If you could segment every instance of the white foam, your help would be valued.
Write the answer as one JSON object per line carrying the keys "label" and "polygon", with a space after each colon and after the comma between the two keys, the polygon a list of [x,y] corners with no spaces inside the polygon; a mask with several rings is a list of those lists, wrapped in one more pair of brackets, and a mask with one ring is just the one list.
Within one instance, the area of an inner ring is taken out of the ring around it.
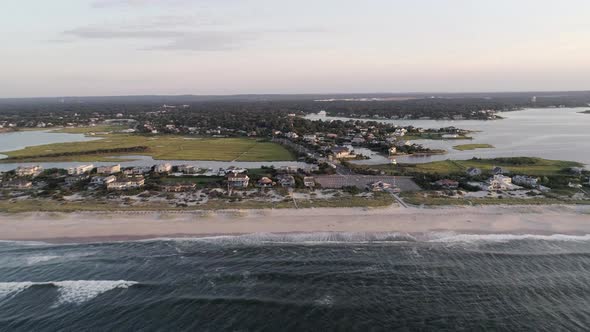
{"label": "white foam", "polygon": [[117,288],[128,288],[138,283],[137,282],[120,280],[118,281],[108,281],[81,280],[77,281],[65,281],[52,283],[59,288],[60,295],[57,304],[73,303],[78,304],[91,300],[101,294]]}
{"label": "white foam", "polygon": [[524,234],[520,235],[514,234],[467,234],[445,233],[431,233],[429,242],[457,243],[462,242],[470,243],[477,242],[504,242],[524,240],[560,241],[590,241],[590,234],[582,235],[568,235],[564,234],[542,235]]}
{"label": "white foam", "polygon": [[406,233],[399,233],[395,232],[385,233],[369,233],[347,232],[317,232],[313,233],[290,233],[286,234],[268,233],[256,233],[244,235],[218,236],[191,238],[161,238],[142,241],[165,241],[188,242],[203,242],[221,244],[242,244],[251,245],[269,243],[295,243],[310,244],[333,243],[363,243],[417,241],[414,237]]}
{"label": "white foam", "polygon": [[0,300],[10,296],[14,296],[32,286],[35,283],[29,282],[0,282]]}
{"label": "white foam", "polygon": [[40,263],[49,261],[54,260],[60,258],[60,256],[48,255],[44,255],[42,256],[32,256],[25,258],[27,265],[34,265]]}
{"label": "white foam", "polygon": [[0,282],[0,299],[10,296],[14,296],[23,291],[33,286],[42,285],[50,285],[58,288],[59,296],[55,305],[67,304],[69,303],[80,304],[90,300],[101,294],[117,288],[121,289],[128,288],[138,283],[137,282],[121,280],[117,281],[103,280],[79,280],[75,281],[43,282]]}

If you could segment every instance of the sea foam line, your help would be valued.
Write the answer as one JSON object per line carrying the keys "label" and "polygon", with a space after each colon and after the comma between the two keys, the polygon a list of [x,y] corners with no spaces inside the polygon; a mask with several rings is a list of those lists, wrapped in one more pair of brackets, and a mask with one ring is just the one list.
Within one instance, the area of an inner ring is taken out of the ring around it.
{"label": "sea foam line", "polygon": [[576,242],[585,241],[590,241],[590,234],[582,235],[573,235],[559,234],[545,235],[523,234],[458,234],[450,232],[452,233],[431,233],[430,238],[427,242],[458,243],[487,242],[503,242],[529,240]]}
{"label": "sea foam line", "polygon": [[114,289],[125,289],[139,283],[135,281],[117,280],[119,281],[103,280],[79,280],[75,281],[61,281],[39,282],[0,282],[0,300],[9,297],[13,297],[29,288],[36,286],[50,286],[57,287],[59,292],[59,296],[55,305],[68,304],[68,303],[79,304],[83,303],[92,299],[103,293],[107,292]]}

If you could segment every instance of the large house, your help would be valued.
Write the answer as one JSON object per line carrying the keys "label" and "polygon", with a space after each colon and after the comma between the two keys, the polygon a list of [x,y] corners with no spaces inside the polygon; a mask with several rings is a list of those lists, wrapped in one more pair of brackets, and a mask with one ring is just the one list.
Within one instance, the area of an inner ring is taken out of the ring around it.
{"label": "large house", "polygon": [[247,174],[241,173],[230,173],[227,177],[228,187],[233,188],[247,188],[249,184],[250,179]]}
{"label": "large house", "polygon": [[128,178],[118,179],[117,181],[113,182],[107,184],[107,189],[112,190],[126,190],[138,188],[143,187],[145,183],[145,179],[142,177],[136,177],[132,178]]}
{"label": "large house", "polygon": [[156,165],[154,169],[154,172],[157,173],[168,173],[172,170],[172,166],[170,163],[166,163],[164,164]]}
{"label": "large house", "polygon": [[83,165],[75,167],[69,168],[68,169],[68,174],[71,175],[80,175],[91,172],[94,168],[94,165],[90,164],[91,165]]}
{"label": "large house", "polygon": [[121,167],[119,163],[118,165],[104,166],[99,166],[97,169],[97,174],[113,174],[121,172]]}
{"label": "large house", "polygon": [[303,182],[304,186],[308,188],[312,188],[315,187],[315,181],[314,177],[311,177],[307,176],[303,178]]}
{"label": "large house", "polygon": [[116,181],[118,179],[113,175],[109,175],[111,176],[102,177],[104,176],[96,176],[91,179],[91,184],[96,185],[107,185],[111,183]]}
{"label": "large house", "polygon": [[282,187],[286,187],[290,188],[295,186],[296,184],[295,178],[291,175],[284,175],[279,178],[279,183]]}
{"label": "large house", "polygon": [[339,146],[331,148],[331,151],[333,155],[336,159],[347,158],[351,157],[351,155],[350,150],[346,147],[342,147]]}
{"label": "large house", "polygon": [[495,174],[489,181],[489,183],[488,190],[493,191],[504,190],[508,190],[513,188],[514,186],[512,183],[512,179],[509,177],[505,176],[501,174]]}
{"label": "large house", "polygon": [[517,175],[512,178],[512,182],[515,184],[530,187],[537,187],[538,185],[539,178],[522,175]]}
{"label": "large house", "polygon": [[199,168],[193,165],[181,165],[177,167],[179,172],[186,174],[194,174],[198,173],[199,169]]}
{"label": "large house", "polygon": [[261,188],[271,188],[274,184],[274,183],[271,178],[266,177],[262,177],[261,179],[257,181],[257,186]]}
{"label": "large house", "polygon": [[21,177],[30,176],[34,177],[39,175],[43,170],[44,169],[40,166],[37,165],[33,166],[27,166],[17,167],[15,171],[17,176]]}
{"label": "large house", "polygon": [[481,169],[472,167],[469,167],[466,172],[468,176],[473,177],[481,175],[482,173]]}

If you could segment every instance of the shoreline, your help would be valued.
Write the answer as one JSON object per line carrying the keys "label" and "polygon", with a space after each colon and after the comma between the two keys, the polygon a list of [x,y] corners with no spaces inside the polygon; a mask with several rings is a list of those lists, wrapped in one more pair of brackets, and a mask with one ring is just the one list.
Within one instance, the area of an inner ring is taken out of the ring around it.
{"label": "shoreline", "polygon": [[0,241],[40,241],[52,243],[77,243],[130,241],[163,238],[191,238],[231,235],[261,234],[352,233],[390,233],[419,234],[437,232],[450,232],[463,234],[582,235],[590,234],[590,206],[578,206],[560,205],[556,206],[496,206],[428,208],[424,209],[395,207],[370,209],[360,208],[316,208],[303,210],[289,209],[263,210],[228,210],[173,213],[167,212],[109,212],[46,213],[36,212],[13,214],[0,214]]}

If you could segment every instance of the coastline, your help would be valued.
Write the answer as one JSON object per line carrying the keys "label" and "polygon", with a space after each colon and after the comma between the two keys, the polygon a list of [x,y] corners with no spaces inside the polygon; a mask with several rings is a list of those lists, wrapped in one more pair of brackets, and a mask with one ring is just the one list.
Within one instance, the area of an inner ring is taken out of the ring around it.
{"label": "coastline", "polygon": [[41,241],[54,243],[107,242],[167,238],[203,237],[260,233],[287,234],[292,233],[386,233],[391,232],[408,233],[451,232],[463,234],[514,234],[549,235],[553,234],[580,235],[590,234],[590,206],[557,205],[553,206],[487,206],[479,207],[407,208],[394,207],[369,209],[361,208],[319,208],[299,210],[291,209],[259,210],[227,210],[174,213],[166,212],[108,212],[43,213],[0,214],[0,241]]}

